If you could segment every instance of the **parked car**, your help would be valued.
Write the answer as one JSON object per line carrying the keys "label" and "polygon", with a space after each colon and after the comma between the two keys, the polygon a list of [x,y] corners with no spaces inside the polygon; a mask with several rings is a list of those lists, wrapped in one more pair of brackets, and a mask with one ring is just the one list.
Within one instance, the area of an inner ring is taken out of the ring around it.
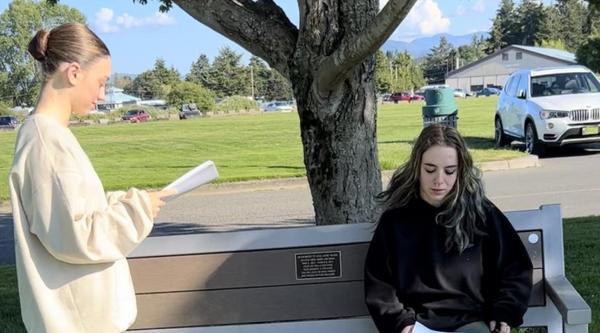
{"label": "parked car", "polygon": [[425,93],[416,93],[411,96],[412,97],[412,101],[423,101],[425,99],[424,94]]}
{"label": "parked car", "polygon": [[189,104],[183,104],[180,111],[179,112],[179,118],[180,120],[187,119],[191,117],[199,117],[201,114],[195,103],[191,103]]}
{"label": "parked car", "polygon": [[510,138],[516,138],[524,141],[527,152],[538,155],[543,155],[548,146],[559,146],[578,143],[600,142],[600,81],[588,68],[581,66],[562,66],[564,67],[544,68],[517,71],[509,77],[497,103],[497,109],[495,117],[495,145],[500,146],[508,142]]}
{"label": "parked car", "polygon": [[486,87],[479,91],[475,94],[476,97],[483,96],[500,95],[501,91],[500,89],[491,87]]}
{"label": "parked car", "polygon": [[455,89],[453,93],[454,97],[461,98],[466,98],[467,96],[466,92],[462,89]]}
{"label": "parked car", "polygon": [[141,109],[135,109],[137,110],[132,110],[128,111],[123,115],[122,120],[129,121],[133,123],[145,122],[146,121],[150,120],[150,116],[145,110]]}
{"label": "parked car", "polygon": [[391,95],[390,93],[383,93],[385,94],[380,94],[377,96],[378,100],[385,101],[389,101],[389,99]]}
{"label": "parked car", "polygon": [[416,100],[422,100],[425,98],[422,96],[413,94],[409,92],[399,92],[391,94],[388,100],[392,102],[397,103],[400,101],[406,101],[410,102]]}
{"label": "parked car", "polygon": [[0,116],[0,128],[10,128],[14,129],[17,127],[18,123],[18,121],[16,117],[12,116]]}
{"label": "parked car", "polygon": [[285,101],[272,101],[274,102],[269,102],[264,105],[263,110],[266,112],[274,112],[278,111],[283,112],[289,112],[293,111],[294,107],[292,106],[294,105],[289,102]]}

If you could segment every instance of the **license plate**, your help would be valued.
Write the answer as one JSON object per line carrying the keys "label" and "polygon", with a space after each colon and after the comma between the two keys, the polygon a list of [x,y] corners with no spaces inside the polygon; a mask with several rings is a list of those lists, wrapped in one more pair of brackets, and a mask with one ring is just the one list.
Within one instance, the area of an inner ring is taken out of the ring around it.
{"label": "license plate", "polygon": [[597,126],[587,126],[582,128],[582,135],[597,135],[599,131],[598,132],[599,127]]}

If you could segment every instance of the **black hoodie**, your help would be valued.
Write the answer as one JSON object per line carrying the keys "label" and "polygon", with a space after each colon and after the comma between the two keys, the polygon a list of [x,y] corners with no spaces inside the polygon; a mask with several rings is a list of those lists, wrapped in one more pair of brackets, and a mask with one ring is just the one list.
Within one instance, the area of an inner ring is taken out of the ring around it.
{"label": "black hoodie", "polygon": [[420,199],[415,199],[406,206],[386,211],[381,217],[368,251],[365,267],[365,298],[370,313],[379,331],[383,333],[401,332],[403,328],[417,321],[434,330],[452,330],[475,321],[503,321],[512,327],[522,324],[522,317],[526,310],[532,287],[532,263],[518,235],[502,212],[487,200],[485,228],[486,236],[475,236],[473,243],[460,255],[457,250],[445,251],[445,228],[435,224],[435,215],[441,211]]}

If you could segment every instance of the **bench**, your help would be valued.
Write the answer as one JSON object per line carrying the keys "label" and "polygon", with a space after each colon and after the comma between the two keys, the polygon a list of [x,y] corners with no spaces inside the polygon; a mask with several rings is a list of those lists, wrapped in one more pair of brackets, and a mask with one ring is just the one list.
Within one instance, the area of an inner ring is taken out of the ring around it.
{"label": "bench", "polygon": [[[147,238],[130,256],[129,263],[137,296],[138,316],[130,331],[176,333],[268,333],[331,332],[360,333],[377,332],[364,304],[363,287],[363,264],[374,227],[373,223],[342,225],[268,229],[154,237]],[[523,327],[547,327],[547,332],[586,333],[592,316],[590,308],[566,278],[564,268],[562,219],[559,205],[545,205],[536,210],[516,211],[506,213],[527,248],[534,266],[534,287],[528,310],[525,315]]]}

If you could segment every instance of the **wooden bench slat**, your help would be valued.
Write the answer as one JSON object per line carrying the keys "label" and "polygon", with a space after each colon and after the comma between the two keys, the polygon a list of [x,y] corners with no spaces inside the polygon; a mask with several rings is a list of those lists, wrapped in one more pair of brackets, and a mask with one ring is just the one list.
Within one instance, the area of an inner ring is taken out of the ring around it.
{"label": "wooden bench slat", "polygon": [[315,283],[332,280],[343,281],[363,280],[363,273],[362,265],[355,264],[364,262],[369,243],[357,243],[333,246],[309,247],[255,251],[245,251],[229,253],[224,253],[151,257],[130,259],[129,263],[136,293],[141,294],[152,292],[166,292],[250,287],[301,284],[306,283],[306,279],[298,279],[295,272],[296,262],[295,255],[299,254],[324,253],[335,251],[341,252],[341,265],[344,269],[340,277],[329,277],[312,279]]}
{"label": "wooden bench slat", "polygon": [[139,316],[132,329],[219,325],[304,320],[327,319],[346,317],[364,316],[368,315],[364,300],[363,294],[355,292],[363,288],[363,281],[343,282],[271,287],[168,293],[137,295]]}

